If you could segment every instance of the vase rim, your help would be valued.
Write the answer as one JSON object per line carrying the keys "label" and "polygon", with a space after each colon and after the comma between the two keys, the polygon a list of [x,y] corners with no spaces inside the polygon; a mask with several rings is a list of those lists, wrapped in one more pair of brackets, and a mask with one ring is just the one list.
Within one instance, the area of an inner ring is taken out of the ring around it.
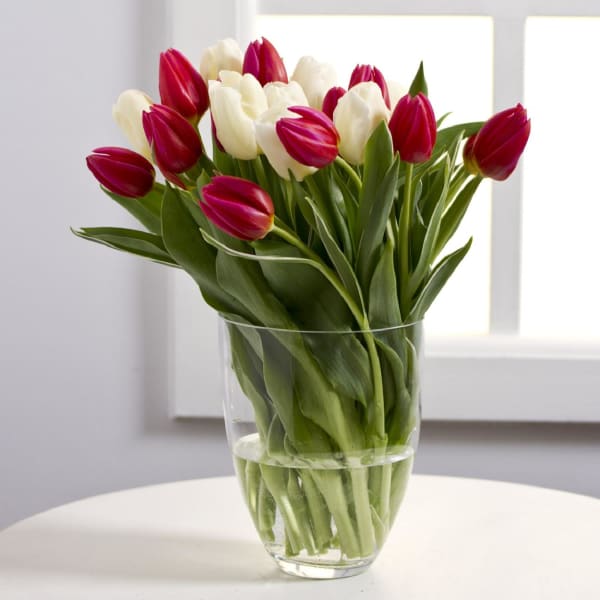
{"label": "vase rim", "polygon": [[226,323],[240,327],[245,327],[249,329],[281,332],[301,334],[328,334],[333,335],[369,333],[384,333],[393,331],[406,329],[423,324],[423,319],[397,325],[380,327],[375,327],[367,329],[349,329],[345,330],[335,329],[328,330],[318,329],[298,329],[279,327],[272,327],[261,325],[255,325],[251,323],[240,320],[236,320],[226,316],[221,313],[218,313],[221,320]]}

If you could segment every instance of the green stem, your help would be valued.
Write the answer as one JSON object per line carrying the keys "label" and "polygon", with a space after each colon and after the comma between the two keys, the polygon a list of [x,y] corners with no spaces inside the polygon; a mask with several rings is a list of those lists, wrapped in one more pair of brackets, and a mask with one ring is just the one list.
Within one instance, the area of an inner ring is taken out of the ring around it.
{"label": "green stem", "polygon": [[285,481],[285,469],[264,464],[260,464],[260,469],[265,485],[275,501],[279,510],[284,524],[287,544],[292,555],[298,554],[305,547],[306,535],[303,531],[307,524],[299,521],[294,506],[290,501],[287,488],[287,481]]}
{"label": "green stem", "polygon": [[309,469],[301,469],[298,471],[302,481],[302,486],[307,502],[311,521],[313,526],[315,541],[319,552],[324,552],[330,545],[332,540],[331,521],[331,515],[327,507],[325,500],[319,491],[316,485]]}
{"label": "green stem", "polygon": [[360,178],[352,166],[339,156],[336,156],[335,163],[350,177],[359,192],[362,188],[362,182]]}
{"label": "green stem", "polygon": [[288,480],[287,489],[289,501],[299,526],[303,548],[306,550],[309,555],[314,555],[318,552],[313,531],[313,525],[310,518],[309,509],[306,498],[298,483],[298,472],[293,469],[288,469]]}
{"label": "green stem", "polygon": [[464,167],[461,165],[451,180],[446,200],[446,208],[450,205],[454,197],[465,181],[469,176],[469,174]]}
{"label": "green stem", "polygon": [[273,530],[275,523],[275,512],[276,506],[273,498],[266,486],[261,477],[261,479],[258,496],[258,514],[257,518],[259,535],[263,541],[271,542],[275,541],[275,538]]}
{"label": "green stem", "polygon": [[337,470],[318,469],[311,472],[314,480],[323,496],[332,515],[334,520],[341,550],[347,558],[356,558],[361,556],[359,540],[352,519],[348,510],[348,500],[343,485],[341,472]]}
{"label": "green stem", "polygon": [[406,318],[410,310],[409,279],[410,234],[410,225],[413,208],[412,205],[412,186],[413,164],[407,162],[406,166],[403,203],[401,213],[401,220],[398,234],[399,238],[398,243],[398,247],[400,255],[400,293],[402,317]]}
{"label": "green stem", "polygon": [[369,498],[368,477],[367,468],[363,468],[351,469],[349,472],[351,481],[352,493],[354,504],[360,549],[360,554],[364,557],[369,556],[375,551],[375,533],[373,523]]}

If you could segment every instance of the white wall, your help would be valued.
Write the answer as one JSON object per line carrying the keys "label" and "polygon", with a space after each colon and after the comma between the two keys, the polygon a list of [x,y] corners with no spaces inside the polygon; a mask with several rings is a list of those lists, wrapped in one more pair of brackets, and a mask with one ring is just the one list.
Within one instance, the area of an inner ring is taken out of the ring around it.
{"label": "white wall", "polygon": [[[124,143],[110,116],[110,107],[121,90],[138,85],[154,93],[156,57],[165,44],[161,1],[157,0],[51,0],[0,2],[0,168],[2,172],[0,290],[0,526],[61,503],[105,491],[163,481],[228,473],[232,470],[220,420],[174,421],[167,417],[167,281],[165,269],[75,238],[69,231],[69,225],[128,225],[127,216],[102,195],[84,164],[84,156],[97,145]],[[425,423],[417,470],[517,480],[600,495],[600,426],[459,424]]]}
{"label": "white wall", "polygon": [[143,40],[163,47],[159,3],[137,0],[67,1],[21,0],[0,3],[0,100],[1,104],[0,166],[2,170],[0,292],[0,526],[28,514],[71,499],[116,488],[217,473],[231,469],[221,425],[171,422],[166,413],[166,269],[76,238],[69,230],[70,225],[128,225],[128,218],[102,194],[84,164],[84,156],[97,146],[124,143],[111,118],[111,105],[123,88],[141,86],[148,69],[143,62],[150,56],[152,70],[159,53]]}

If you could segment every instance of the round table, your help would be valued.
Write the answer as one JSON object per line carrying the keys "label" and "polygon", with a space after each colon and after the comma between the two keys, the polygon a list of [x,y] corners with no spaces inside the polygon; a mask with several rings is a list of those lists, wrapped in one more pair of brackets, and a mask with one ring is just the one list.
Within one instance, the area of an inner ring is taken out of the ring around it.
{"label": "round table", "polygon": [[283,575],[262,548],[242,500],[236,481],[230,477],[178,482],[103,495],[65,505],[30,518],[0,532],[0,598],[8,600],[140,600],[295,599],[320,598],[334,599],[503,600],[561,599],[596,600],[600,597],[600,500],[574,494],[509,483],[435,476],[413,476],[405,501],[384,549],[368,572],[354,577],[333,581],[314,581]]}

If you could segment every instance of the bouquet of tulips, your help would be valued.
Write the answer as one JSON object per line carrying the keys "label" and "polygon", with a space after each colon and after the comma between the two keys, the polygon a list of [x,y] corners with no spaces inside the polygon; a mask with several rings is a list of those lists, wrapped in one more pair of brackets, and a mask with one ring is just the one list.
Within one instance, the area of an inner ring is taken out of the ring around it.
{"label": "bouquet of tulips", "polygon": [[[256,525],[265,540],[272,540],[277,511],[282,513],[287,554],[316,554],[336,546],[347,559],[370,555],[382,543],[402,494],[406,472],[384,461],[370,474],[332,474],[320,469],[289,469],[282,475],[272,462],[334,454],[342,464],[366,449],[379,455],[413,443],[418,419],[417,338],[410,325],[421,320],[445,283],[468,252],[471,242],[444,255],[444,248],[457,229],[482,178],[505,179],[514,170],[528,140],[530,123],[521,104],[497,114],[489,120],[444,127],[430,104],[422,64],[406,94],[385,79],[376,66],[358,65],[346,88],[338,87],[333,69],[311,57],[301,58],[290,79],[279,53],[267,39],[252,42],[243,54],[234,40],[224,40],[202,53],[199,71],[175,48],[161,54],[159,68],[160,104],[139,91],[128,90],[118,98],[112,114],[135,150],[107,146],[94,150],[86,162],[107,195],[136,217],[145,229],[100,227],[79,229],[76,235],[186,271],[195,281],[206,302],[227,318],[235,373],[242,389],[253,405],[265,462],[259,466],[237,462]],[[212,153],[209,157],[197,126],[209,111],[212,129]],[[314,341],[316,331],[347,332],[340,342],[320,348]],[[377,331],[404,326],[384,338]],[[280,383],[292,372],[298,374],[287,386]],[[165,183],[157,182],[155,167],[161,172]],[[260,334],[246,326],[265,327]]]}

